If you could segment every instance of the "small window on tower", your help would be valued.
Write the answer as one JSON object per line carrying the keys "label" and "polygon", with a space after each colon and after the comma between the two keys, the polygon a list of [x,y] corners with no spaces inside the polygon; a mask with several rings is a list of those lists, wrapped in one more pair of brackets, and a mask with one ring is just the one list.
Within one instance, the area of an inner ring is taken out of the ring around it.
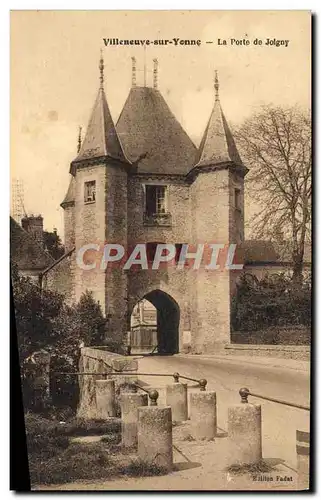
{"label": "small window on tower", "polygon": [[145,197],[146,214],[149,215],[163,214],[166,213],[166,186],[146,185],[146,199]]}
{"label": "small window on tower", "polygon": [[241,210],[241,190],[239,189],[235,189],[235,207],[237,210]]}
{"label": "small window on tower", "polygon": [[84,183],[84,202],[86,203],[95,202],[96,192],[96,181],[89,181]]}

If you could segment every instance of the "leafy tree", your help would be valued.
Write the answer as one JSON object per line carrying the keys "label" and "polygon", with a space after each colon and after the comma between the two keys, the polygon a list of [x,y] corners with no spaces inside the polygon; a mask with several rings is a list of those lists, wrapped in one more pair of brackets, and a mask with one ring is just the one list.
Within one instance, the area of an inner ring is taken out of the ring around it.
{"label": "leafy tree", "polygon": [[58,259],[64,254],[65,250],[60,238],[56,231],[50,232],[46,231],[45,230],[43,234],[44,240],[44,246],[48,251],[51,256],[56,260]]}
{"label": "leafy tree", "polygon": [[256,237],[260,238],[264,237],[284,245],[288,242],[293,264],[293,281],[302,280],[304,251],[306,241],[310,238],[311,218],[311,197],[312,193],[311,178],[312,159],[311,146],[311,125],[310,114],[296,107],[287,108],[267,106],[263,106],[259,111],[246,120],[235,134],[237,139],[244,162],[250,169],[247,179],[252,196],[261,207],[261,211],[255,214],[251,224],[256,227],[254,231]]}
{"label": "leafy tree", "polygon": [[16,266],[12,263],[12,278],[16,324],[18,334],[20,357],[24,359],[37,349],[43,348],[51,352],[57,351],[61,355],[72,356],[74,351],[78,351],[80,345],[89,345],[100,344],[104,341],[105,321],[100,305],[94,299],[92,293],[87,291],[81,296],[80,301],[76,304],[69,306],[64,302],[64,296],[58,293],[40,288],[27,277],[20,275]]}
{"label": "leafy tree", "polygon": [[[12,263],[12,279],[16,325],[20,360],[23,378],[28,377],[26,360],[35,350],[44,349],[51,353],[51,370],[57,372],[77,372],[81,346],[102,344],[105,336],[105,319],[99,305],[94,299],[90,292],[84,293],[77,304],[69,306],[65,303],[63,295],[50,291],[41,289],[28,278],[20,275],[16,266]],[[54,378],[55,392],[68,404],[76,405],[78,386],[77,376],[62,377]]]}
{"label": "leafy tree", "polygon": [[28,278],[19,274],[17,266],[12,263],[11,272],[13,290],[15,314],[20,360],[22,362],[36,350],[44,348],[49,350],[57,342],[59,334],[53,329],[53,321],[59,314],[63,306],[63,296],[54,292],[42,290]]}

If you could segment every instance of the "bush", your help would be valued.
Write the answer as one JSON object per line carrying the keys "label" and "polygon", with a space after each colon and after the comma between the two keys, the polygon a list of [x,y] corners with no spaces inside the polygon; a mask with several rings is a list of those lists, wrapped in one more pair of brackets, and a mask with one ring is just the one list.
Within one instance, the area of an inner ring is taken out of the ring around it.
{"label": "bush", "polygon": [[252,275],[244,274],[237,285],[237,290],[232,302],[232,327],[234,331],[253,331],[275,326],[304,325],[306,326],[311,324],[311,283],[309,279],[299,284],[294,282],[283,274],[267,276],[260,281]]}

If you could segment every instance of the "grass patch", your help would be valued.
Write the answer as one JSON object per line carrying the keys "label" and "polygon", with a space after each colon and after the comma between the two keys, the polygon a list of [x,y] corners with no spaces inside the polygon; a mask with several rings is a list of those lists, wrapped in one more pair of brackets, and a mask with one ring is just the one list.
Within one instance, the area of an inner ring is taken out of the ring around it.
{"label": "grass patch", "polygon": [[251,474],[268,473],[276,469],[275,468],[275,467],[269,464],[263,460],[260,461],[260,462],[252,464],[248,464],[240,465],[236,464],[230,466],[225,469],[228,472],[236,475]]}
{"label": "grass patch", "polygon": [[36,414],[30,413],[25,414],[25,422],[27,434],[32,438],[40,434],[45,434],[48,436],[72,436],[95,435],[115,434],[120,432],[121,427],[119,421],[115,420],[105,421],[107,420],[86,420],[75,418],[69,420],[60,422],[55,420],[49,420]]}
{"label": "grass patch", "polygon": [[[120,437],[120,424],[116,421],[86,421],[74,418],[64,424],[41,417],[37,414],[28,413],[25,417],[29,467],[30,476],[32,484],[54,484],[77,480],[83,480],[108,479],[112,473],[112,464],[110,458],[110,448]],[[108,440],[87,444],[79,443],[70,443],[70,438],[74,436],[93,435],[105,435]]]}
{"label": "grass patch", "polygon": [[124,466],[120,468],[119,472],[124,475],[132,477],[142,477],[155,476],[166,475],[168,472],[167,468],[159,466],[155,464],[150,465],[137,458],[131,460],[129,464]]}
{"label": "grass patch", "polygon": [[[56,421],[48,420],[35,414],[30,413],[25,416],[30,477],[32,485],[47,484],[63,484],[68,482],[84,480],[108,480],[113,477],[124,476],[138,477],[163,475],[168,472],[165,468],[154,465],[150,466],[143,462],[130,456],[129,451],[118,445],[120,438],[120,429],[119,422],[86,421],[73,419],[65,424],[60,424]],[[100,432],[105,434],[98,442],[83,443],[71,442],[71,436],[90,434],[99,434]]]}
{"label": "grass patch", "polygon": [[182,441],[196,441],[194,437],[190,434],[187,434],[183,436]]}
{"label": "grass patch", "polygon": [[51,456],[45,456],[37,454],[29,454],[29,467],[31,482],[33,484],[61,484],[73,481],[82,480],[90,480],[109,479],[113,474],[113,469],[109,454],[108,445],[100,442],[87,445],[75,443],[70,445],[65,449],[58,451],[56,448],[56,453]]}

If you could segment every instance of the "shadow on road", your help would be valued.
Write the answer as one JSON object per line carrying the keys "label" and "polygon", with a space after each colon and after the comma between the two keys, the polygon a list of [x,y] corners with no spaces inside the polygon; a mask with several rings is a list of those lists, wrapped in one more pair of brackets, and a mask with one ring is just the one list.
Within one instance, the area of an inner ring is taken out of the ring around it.
{"label": "shadow on road", "polygon": [[217,432],[215,436],[217,438],[224,438],[228,436],[228,432],[225,430],[219,427],[217,427]]}
{"label": "shadow on road", "polygon": [[176,463],[174,464],[173,471],[181,471],[195,468],[203,466],[201,465],[203,464],[196,462],[192,462],[188,461],[190,462],[186,462]]}

